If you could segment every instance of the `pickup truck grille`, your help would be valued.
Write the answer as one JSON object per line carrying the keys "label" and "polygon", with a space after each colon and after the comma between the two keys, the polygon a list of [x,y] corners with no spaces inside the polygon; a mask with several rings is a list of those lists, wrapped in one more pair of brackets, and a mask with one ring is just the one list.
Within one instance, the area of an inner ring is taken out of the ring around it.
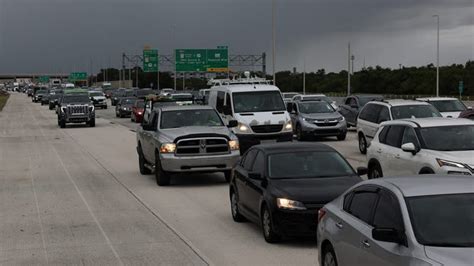
{"label": "pickup truck grille", "polygon": [[203,155],[222,154],[229,153],[228,141],[224,138],[193,138],[191,139],[182,139],[177,142],[176,155]]}
{"label": "pickup truck grille", "polygon": [[279,124],[276,125],[265,125],[251,126],[252,130],[256,133],[274,133],[282,131],[283,125]]}
{"label": "pickup truck grille", "polygon": [[73,115],[80,115],[87,114],[88,112],[88,106],[86,105],[75,105],[71,106],[67,106],[67,108],[68,114]]}

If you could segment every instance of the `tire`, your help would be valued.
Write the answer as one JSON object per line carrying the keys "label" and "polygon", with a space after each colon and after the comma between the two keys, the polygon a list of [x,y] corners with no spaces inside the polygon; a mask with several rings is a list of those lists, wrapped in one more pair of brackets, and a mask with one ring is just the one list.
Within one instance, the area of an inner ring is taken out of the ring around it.
{"label": "tire", "polygon": [[225,180],[228,184],[229,183],[232,177],[232,171],[230,170],[226,170],[228,171],[224,171]]}
{"label": "tire", "polygon": [[346,139],[347,133],[348,132],[345,132],[337,136],[337,139],[340,141],[342,141]]}
{"label": "tire", "polygon": [[151,170],[146,167],[145,166],[146,160],[145,160],[141,146],[139,146],[138,150],[138,154],[139,168],[140,174],[144,175],[148,175],[151,174]]}
{"label": "tire", "polygon": [[238,194],[233,191],[233,189],[232,189],[230,194],[231,212],[233,220],[238,223],[246,221],[245,217],[242,216],[239,211],[238,206]]}
{"label": "tire", "polygon": [[43,104],[45,103],[41,102],[41,106],[45,105]]}
{"label": "tire", "polygon": [[66,121],[64,119],[60,119],[62,120],[59,120],[59,124],[60,128],[66,128]]}
{"label": "tire", "polygon": [[157,152],[155,155],[155,173],[156,181],[158,186],[168,186],[170,183],[170,178],[169,173],[168,173],[162,169],[161,162],[159,158],[159,154]]}
{"label": "tire", "polygon": [[420,175],[429,174],[434,174],[435,172],[430,168],[425,168],[421,169],[419,173]]}
{"label": "tire", "polygon": [[95,127],[95,118],[94,118],[92,119],[88,122],[88,125],[91,127]]}
{"label": "tire", "polygon": [[106,104],[103,108],[103,109],[107,109],[108,108]]}
{"label": "tire", "polygon": [[281,238],[274,230],[273,223],[270,212],[266,206],[263,206],[261,213],[261,222],[263,235],[266,242],[271,243],[275,243],[279,242]]}
{"label": "tire", "polygon": [[119,113],[117,111],[116,113],[116,117],[118,118],[119,117]]}
{"label": "tire", "polygon": [[300,125],[299,124],[296,126],[296,130],[297,140],[299,141],[303,141],[307,138],[306,137],[303,131],[302,130]]}
{"label": "tire", "polygon": [[49,110],[53,110],[54,109],[50,104],[49,106]]}
{"label": "tire", "polygon": [[381,178],[383,177],[383,173],[379,163],[376,162],[376,163],[371,164],[369,167],[367,177],[368,175],[368,179],[374,179]]}
{"label": "tire", "polygon": [[338,266],[337,259],[334,251],[332,247],[333,246],[327,245],[324,249],[322,253],[321,261],[321,265],[324,266]]}
{"label": "tire", "polygon": [[362,154],[366,154],[367,152],[367,141],[364,135],[363,134],[359,134],[359,149],[361,153]]}

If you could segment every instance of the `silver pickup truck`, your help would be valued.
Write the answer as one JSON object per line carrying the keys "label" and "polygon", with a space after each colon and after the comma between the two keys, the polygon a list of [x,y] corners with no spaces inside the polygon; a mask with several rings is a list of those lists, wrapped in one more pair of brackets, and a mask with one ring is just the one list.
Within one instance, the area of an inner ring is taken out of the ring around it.
{"label": "silver pickup truck", "polygon": [[237,125],[237,121],[232,121],[226,126],[218,114],[211,106],[165,106],[153,109],[149,122],[144,124],[137,129],[137,148],[140,173],[145,174],[155,173],[157,184],[161,186],[169,185],[171,173],[194,172],[223,172],[228,182],[231,176],[231,171],[240,158],[240,152],[238,140],[229,128]]}

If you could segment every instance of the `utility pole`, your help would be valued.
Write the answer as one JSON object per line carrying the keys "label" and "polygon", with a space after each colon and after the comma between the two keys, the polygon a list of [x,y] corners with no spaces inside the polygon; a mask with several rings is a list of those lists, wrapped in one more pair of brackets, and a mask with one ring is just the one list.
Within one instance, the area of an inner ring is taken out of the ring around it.
{"label": "utility pole", "polygon": [[306,58],[304,58],[303,73],[303,95],[307,94],[306,93],[306,81],[305,77],[306,73]]}
{"label": "utility pole", "polygon": [[351,92],[351,56],[350,41],[348,44],[348,83],[347,92],[347,96],[349,96]]}
{"label": "utility pole", "polygon": [[353,55],[351,55],[352,66],[351,67],[351,73],[353,76],[354,72],[354,64],[355,56]]}
{"label": "utility pole", "polygon": [[440,19],[439,15],[434,15],[432,16],[437,18],[437,59],[436,76],[436,97],[439,97],[439,41],[440,23]]}
{"label": "utility pole", "polygon": [[182,89],[184,92],[185,88],[185,76],[186,72],[183,72],[183,87]]}
{"label": "utility pole", "polygon": [[276,87],[276,76],[275,72],[276,58],[276,39],[275,20],[275,14],[276,4],[276,0],[272,0],[272,55],[273,73],[273,83]]}

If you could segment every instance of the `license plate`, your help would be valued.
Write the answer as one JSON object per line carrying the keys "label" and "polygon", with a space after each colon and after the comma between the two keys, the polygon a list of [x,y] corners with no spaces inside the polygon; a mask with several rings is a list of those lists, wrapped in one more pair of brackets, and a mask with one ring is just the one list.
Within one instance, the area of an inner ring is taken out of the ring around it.
{"label": "license plate", "polygon": [[261,145],[262,144],[275,143],[276,143],[276,140],[274,139],[269,139],[267,140],[260,140]]}

